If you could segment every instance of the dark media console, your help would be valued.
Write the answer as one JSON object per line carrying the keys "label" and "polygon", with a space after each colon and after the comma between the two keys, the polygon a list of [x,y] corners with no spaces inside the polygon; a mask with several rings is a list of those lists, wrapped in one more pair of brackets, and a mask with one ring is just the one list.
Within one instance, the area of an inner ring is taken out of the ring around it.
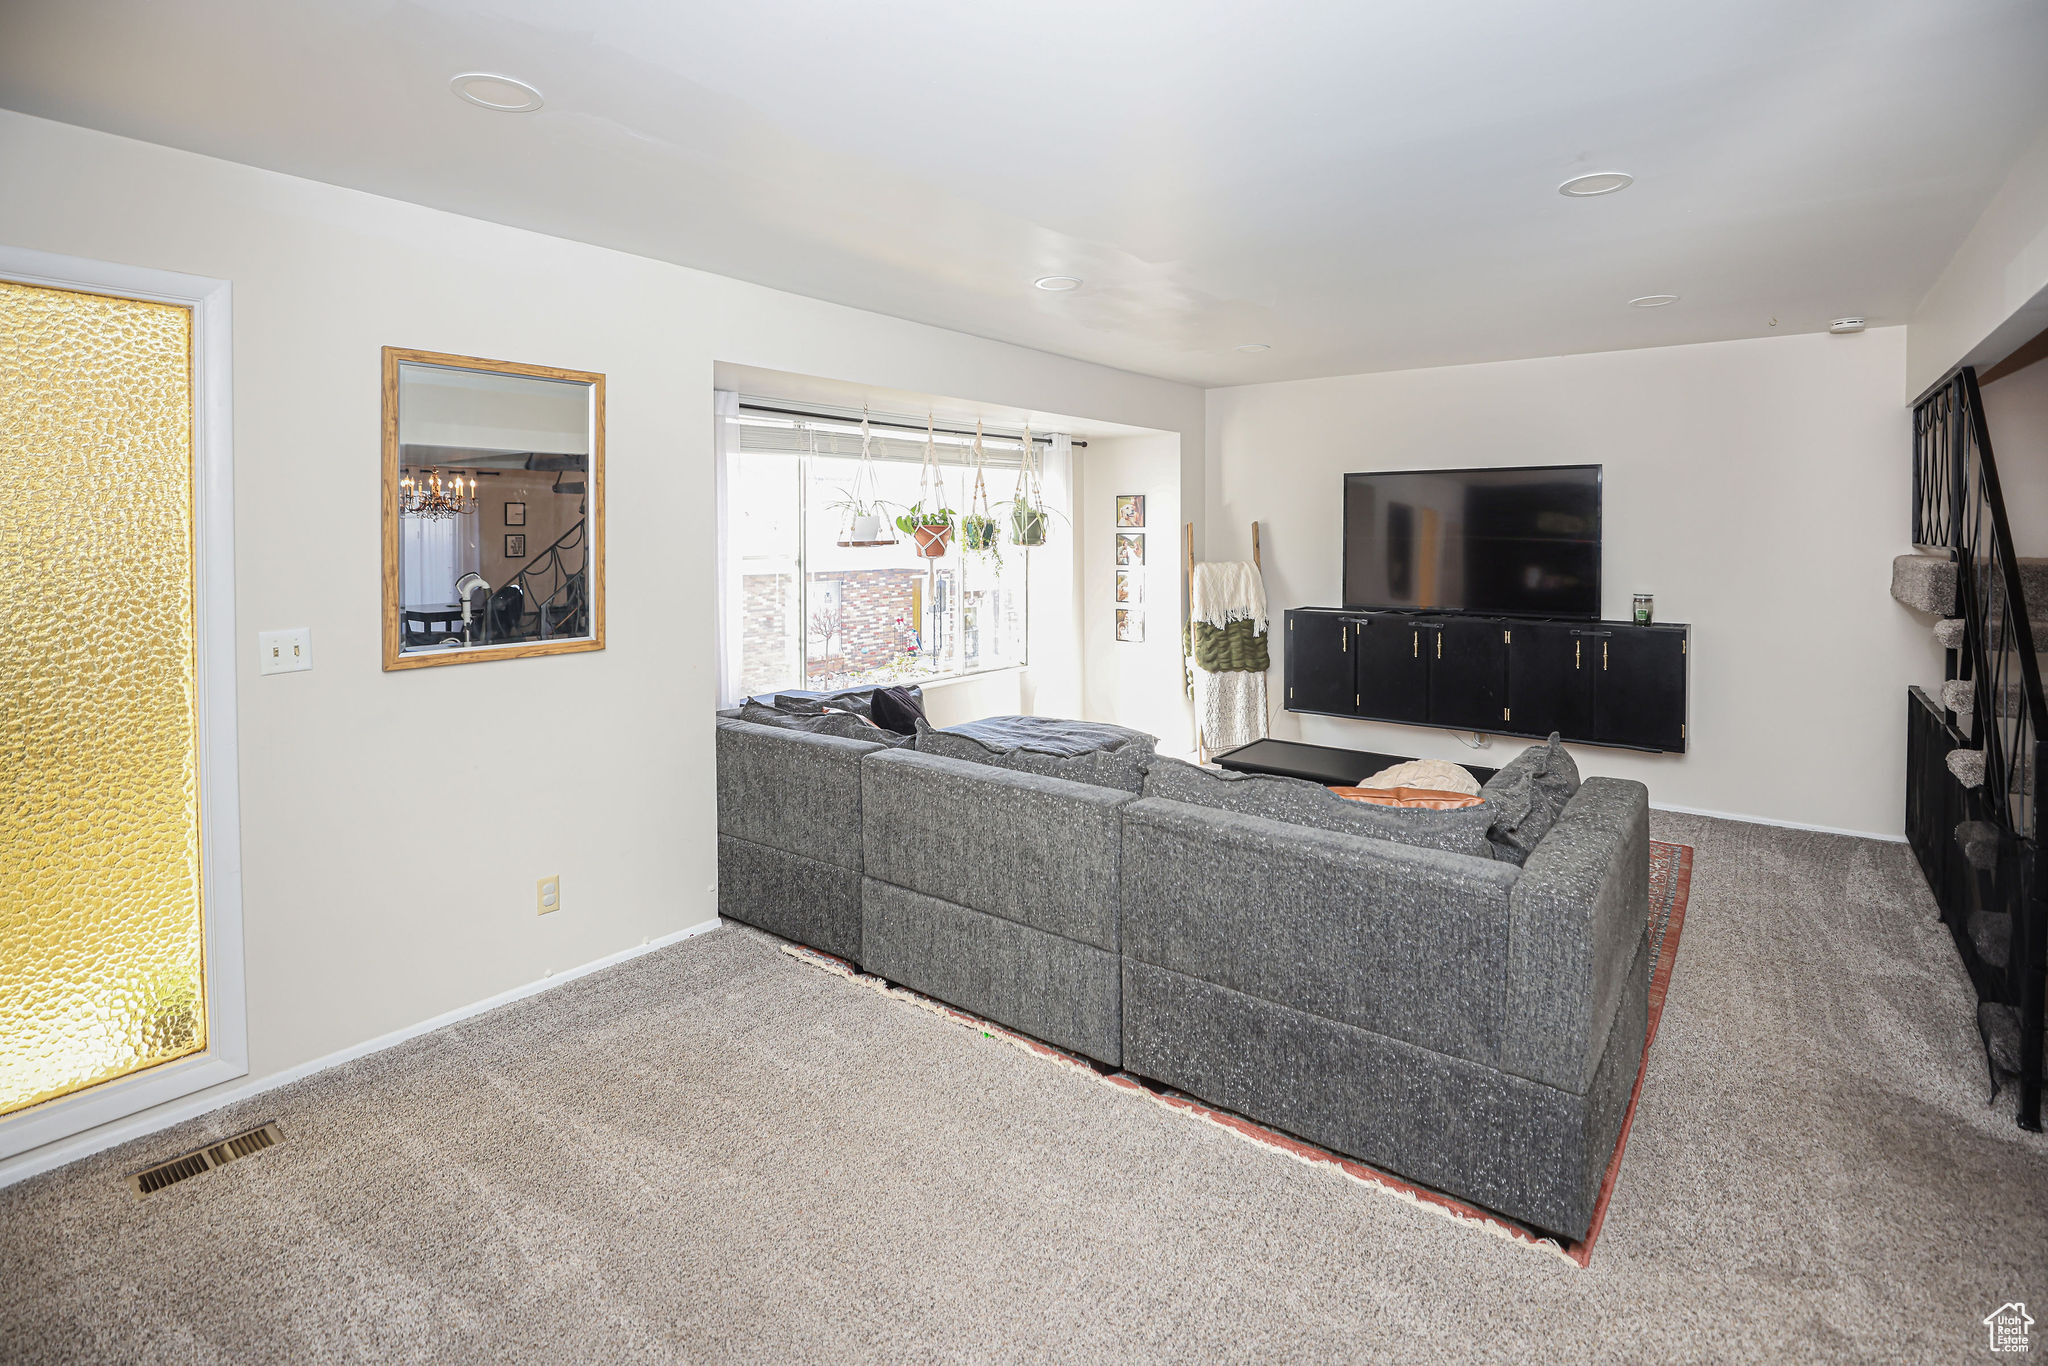
{"label": "dark media console", "polygon": [[1285,707],[1293,711],[1537,738],[1559,732],[1565,740],[1662,752],[1684,752],[1686,745],[1688,626],[1679,625],[1363,610],[1306,608],[1285,612]]}

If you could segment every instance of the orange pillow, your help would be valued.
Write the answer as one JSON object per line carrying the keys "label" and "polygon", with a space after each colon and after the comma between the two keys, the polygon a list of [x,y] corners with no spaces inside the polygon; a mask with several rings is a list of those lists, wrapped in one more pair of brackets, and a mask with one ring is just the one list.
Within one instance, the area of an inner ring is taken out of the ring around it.
{"label": "orange pillow", "polygon": [[1345,799],[1383,806],[1415,809],[1456,810],[1482,805],[1480,796],[1435,789],[1405,787],[1389,788],[1370,788],[1335,786],[1328,790]]}

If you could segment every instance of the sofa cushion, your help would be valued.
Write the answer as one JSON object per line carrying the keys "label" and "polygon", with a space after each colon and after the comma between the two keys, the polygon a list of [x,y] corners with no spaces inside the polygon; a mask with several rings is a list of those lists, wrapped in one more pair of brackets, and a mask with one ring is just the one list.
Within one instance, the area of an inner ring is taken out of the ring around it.
{"label": "sofa cushion", "polygon": [[1455,811],[1388,807],[1347,800],[1325,787],[1303,779],[1213,771],[1171,758],[1157,757],[1146,767],[1142,792],[1146,798],[1164,798],[1341,833],[1365,836],[1490,859],[1496,856],[1486,834],[1496,815],[1489,803]]}
{"label": "sofa cushion", "polygon": [[[843,711],[866,717],[871,715],[873,695],[879,690],[878,685],[862,685],[838,690],[791,690],[773,694],[762,694],[745,700],[767,705],[789,714],[814,715],[824,711]],[[902,688],[921,709],[922,688],[916,684],[906,684]]]}
{"label": "sofa cushion", "polygon": [[862,829],[869,876],[1111,952],[1118,950],[1117,914],[1123,807],[1133,800],[1128,793],[902,749],[873,755],[862,766]]}
{"label": "sofa cushion", "polygon": [[882,728],[897,734],[908,736],[915,735],[918,722],[926,719],[919,695],[912,689],[899,687],[877,688],[874,693],[869,718]]}
{"label": "sofa cushion", "polygon": [[989,718],[939,730],[920,722],[914,747],[921,752],[1111,788],[1135,794],[1142,790],[1144,765],[1152,760],[1156,739],[1149,734],[1118,726],[1045,717],[1009,716]]}
{"label": "sofa cushion", "polygon": [[811,713],[792,713],[751,700],[741,706],[737,719],[743,722],[776,728],[891,745],[905,743],[907,739],[882,729],[864,717],[847,711],[828,710]]}
{"label": "sofa cushion", "polygon": [[862,760],[886,747],[874,741],[851,740],[734,720],[720,720],[716,728],[716,774],[719,833],[859,871],[861,867]]}
{"label": "sofa cushion", "polygon": [[1575,763],[1554,732],[1544,744],[1529,747],[1503,767],[1481,789],[1481,795],[1496,807],[1495,821],[1488,834],[1498,857],[1523,864],[1581,785]]}

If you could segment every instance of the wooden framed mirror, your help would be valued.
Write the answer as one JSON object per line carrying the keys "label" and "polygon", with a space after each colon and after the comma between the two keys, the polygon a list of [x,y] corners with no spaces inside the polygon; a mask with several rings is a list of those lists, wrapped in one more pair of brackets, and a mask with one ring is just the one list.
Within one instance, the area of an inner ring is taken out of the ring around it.
{"label": "wooden framed mirror", "polygon": [[605,640],[603,491],[604,375],[550,367],[388,347],[383,350],[382,564],[384,670],[391,670],[603,649]]}

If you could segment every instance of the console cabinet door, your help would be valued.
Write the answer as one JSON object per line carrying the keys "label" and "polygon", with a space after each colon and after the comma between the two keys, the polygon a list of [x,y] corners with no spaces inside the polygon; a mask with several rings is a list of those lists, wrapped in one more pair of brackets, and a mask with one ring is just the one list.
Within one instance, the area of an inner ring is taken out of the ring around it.
{"label": "console cabinet door", "polygon": [[1484,618],[1450,618],[1430,623],[1421,641],[1430,653],[1429,723],[1458,730],[1496,731],[1505,724],[1508,658],[1507,628],[1501,620]]}
{"label": "console cabinet door", "polygon": [[1353,627],[1348,619],[1335,613],[1296,611],[1286,613],[1285,669],[1286,709],[1353,715],[1357,714],[1352,644]]}
{"label": "console cabinet door", "polygon": [[1685,750],[1686,665],[1686,631],[1623,626],[1600,641],[1592,738],[1596,742],[1675,752]]}
{"label": "console cabinet door", "polygon": [[1390,613],[1356,618],[1354,649],[1357,672],[1357,713],[1370,718],[1399,722],[1426,723],[1430,720],[1430,669],[1436,647],[1435,632],[1427,629],[1417,618]]}
{"label": "console cabinet door", "polygon": [[1566,739],[1585,739],[1592,734],[1594,676],[1598,665],[1598,641],[1588,629],[1561,624],[1517,622],[1510,627],[1508,719],[1503,724],[1515,732],[1543,735],[1559,731]]}

